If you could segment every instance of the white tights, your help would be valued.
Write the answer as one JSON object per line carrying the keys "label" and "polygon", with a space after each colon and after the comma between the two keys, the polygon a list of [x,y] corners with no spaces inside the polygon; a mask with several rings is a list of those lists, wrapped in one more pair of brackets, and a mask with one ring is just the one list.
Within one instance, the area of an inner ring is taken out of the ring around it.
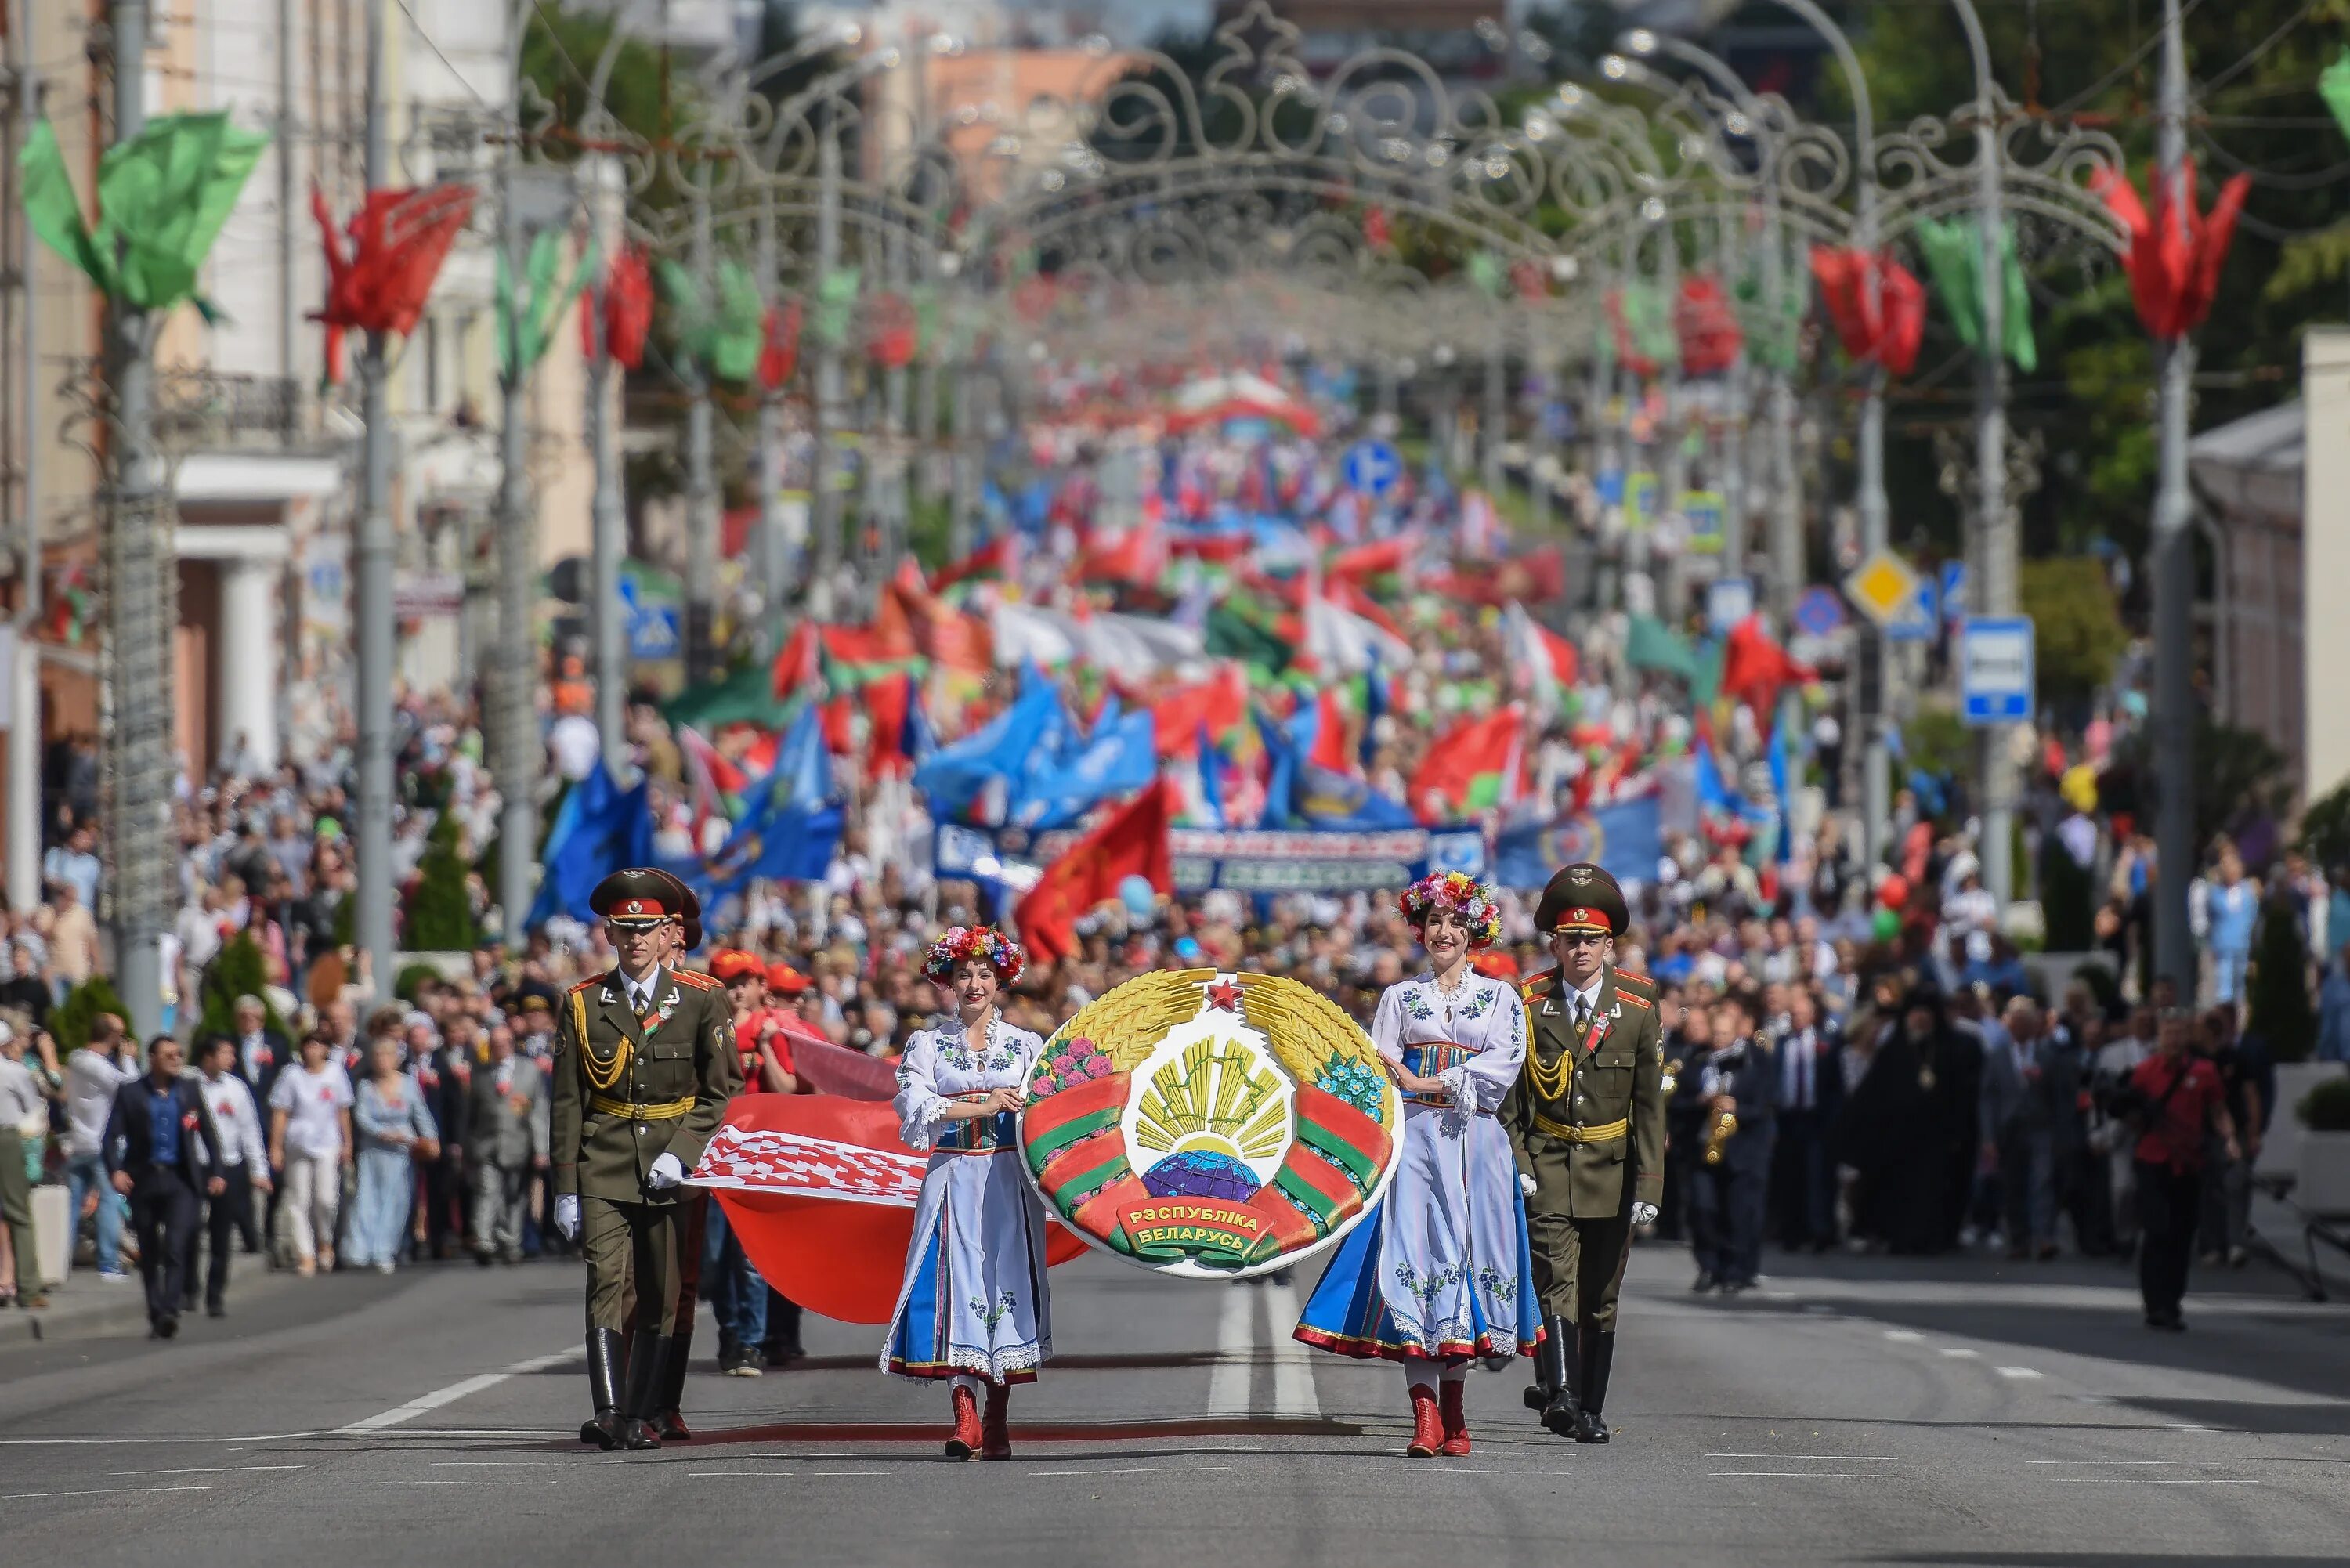
{"label": "white tights", "polygon": [[1415,1392],[1424,1388],[1433,1394],[1440,1380],[1448,1384],[1465,1384],[1471,1364],[1466,1360],[1444,1364],[1440,1366],[1423,1358],[1411,1358],[1403,1362],[1409,1391]]}

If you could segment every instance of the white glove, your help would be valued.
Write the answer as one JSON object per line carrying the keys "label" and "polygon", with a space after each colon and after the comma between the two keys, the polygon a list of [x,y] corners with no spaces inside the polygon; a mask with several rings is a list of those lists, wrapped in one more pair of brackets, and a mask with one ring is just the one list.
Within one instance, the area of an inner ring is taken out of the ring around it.
{"label": "white glove", "polygon": [[1520,1189],[1523,1195],[1529,1198],[1534,1196],[1537,1190],[1537,1184],[1533,1177],[1521,1172],[1517,1178]]}
{"label": "white glove", "polygon": [[1631,1221],[1635,1227],[1654,1224],[1659,1216],[1659,1205],[1636,1201],[1631,1210]]}
{"label": "white glove", "polygon": [[577,1239],[580,1221],[580,1201],[577,1195],[558,1195],[554,1201],[552,1217],[555,1227],[567,1241]]}
{"label": "white glove", "polygon": [[654,1160],[647,1171],[646,1185],[652,1191],[662,1191],[676,1187],[685,1179],[686,1172],[681,1161],[673,1153],[664,1152]]}

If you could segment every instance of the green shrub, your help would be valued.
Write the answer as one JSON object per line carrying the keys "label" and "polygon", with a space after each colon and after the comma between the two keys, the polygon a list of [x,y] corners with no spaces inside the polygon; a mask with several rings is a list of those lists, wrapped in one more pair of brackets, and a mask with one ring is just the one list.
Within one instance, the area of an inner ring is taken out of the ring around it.
{"label": "green shrub", "polygon": [[471,869],[462,854],[456,815],[444,812],[436,821],[428,836],[417,881],[406,902],[404,929],[406,947],[417,950],[469,950],[476,945],[479,937],[466,884]]}
{"label": "green shrub", "polygon": [[438,981],[442,978],[441,971],[432,963],[420,963],[408,964],[400,970],[394,984],[394,994],[399,1000],[414,1004],[422,983]]}
{"label": "green shrub", "polygon": [[266,1013],[265,1026],[290,1039],[293,1032],[270,1002],[265,988],[267,981],[265,959],[250,931],[241,931],[224,944],[203,971],[199,984],[200,1011],[192,1040],[211,1034],[234,1033],[235,1000],[242,995],[260,997]]}
{"label": "green shrub", "polygon": [[49,1028],[62,1055],[88,1045],[96,1017],[109,1012],[128,1022],[128,1011],[106,975],[95,974],[74,989],[50,1016]]}
{"label": "green shrub", "polygon": [[2338,1076],[2320,1081],[2296,1105],[2296,1114],[2306,1128],[2313,1132],[2350,1132],[2350,1078]]}
{"label": "green shrub", "polygon": [[2316,1026],[2308,981],[2306,956],[2301,929],[2289,907],[2272,902],[2264,908],[2255,942],[2252,974],[2249,985],[2251,1010],[2249,1028],[2263,1038],[2274,1062],[2305,1061],[2314,1048]]}

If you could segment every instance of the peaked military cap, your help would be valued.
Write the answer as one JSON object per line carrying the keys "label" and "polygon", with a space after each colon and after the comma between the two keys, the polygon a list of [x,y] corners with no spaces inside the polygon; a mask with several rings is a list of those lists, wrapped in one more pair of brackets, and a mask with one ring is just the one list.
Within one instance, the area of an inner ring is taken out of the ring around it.
{"label": "peaked military cap", "polygon": [[1548,882],[1536,909],[1536,925],[1544,933],[1565,930],[1597,930],[1611,935],[1620,934],[1630,921],[1626,901],[1617,880],[1602,867],[1587,862],[1577,862],[1562,868]]}
{"label": "peaked military cap", "polygon": [[591,910],[611,923],[628,927],[653,927],[673,919],[684,919],[691,895],[675,877],[658,870],[638,867],[613,872],[598,884],[589,898]]}

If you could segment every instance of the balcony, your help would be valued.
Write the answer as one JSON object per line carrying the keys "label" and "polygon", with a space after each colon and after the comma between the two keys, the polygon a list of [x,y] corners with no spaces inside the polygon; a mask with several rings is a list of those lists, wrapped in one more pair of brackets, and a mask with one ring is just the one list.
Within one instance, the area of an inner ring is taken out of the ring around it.
{"label": "balcony", "polygon": [[292,447],[305,439],[303,391],[298,382],[286,378],[175,369],[160,371],[156,377],[155,420],[158,440],[173,449]]}

